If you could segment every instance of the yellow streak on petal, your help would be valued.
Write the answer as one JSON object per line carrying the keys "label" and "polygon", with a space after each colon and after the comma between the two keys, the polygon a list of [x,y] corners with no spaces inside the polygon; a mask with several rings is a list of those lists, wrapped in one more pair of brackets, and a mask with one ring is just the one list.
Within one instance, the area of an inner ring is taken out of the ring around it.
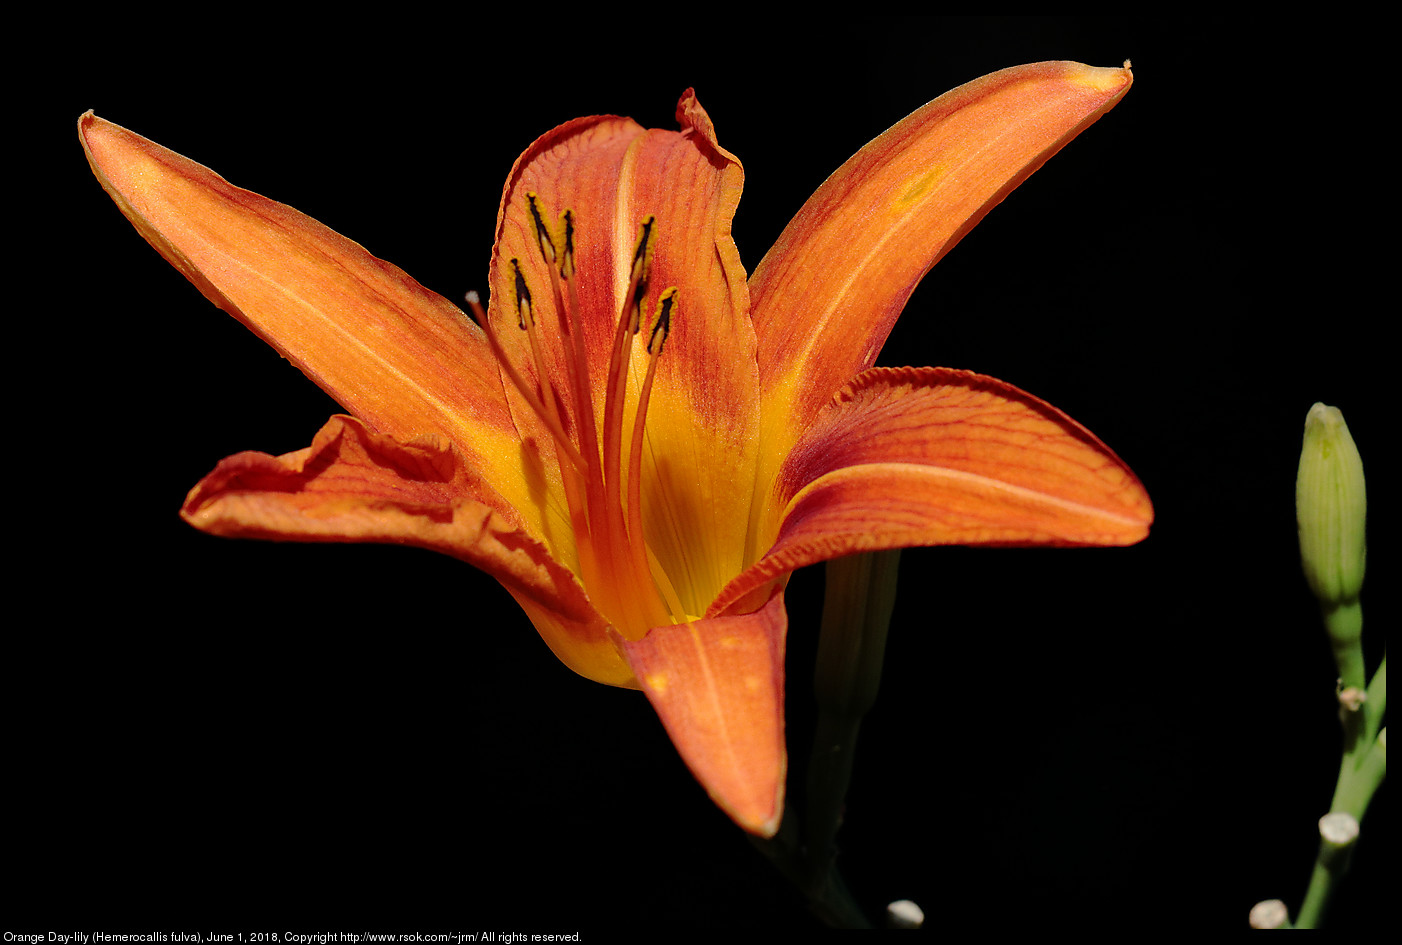
{"label": "yellow streak on petal", "polygon": [[[762,501],[765,485],[804,428],[849,378],[872,365],[902,307],[924,274],[990,210],[1058,150],[1117,103],[1133,81],[1128,69],[1099,69],[1076,63],[1052,62],[1016,67],[986,76],[939,97],[873,140],[827,179],[796,216],[750,278],[762,388],[762,451],[757,500]],[[757,530],[775,513],[755,506],[750,517]],[[750,533],[749,561],[764,551],[759,535]]]}
{"label": "yellow streak on petal", "polygon": [[942,179],[948,172],[947,166],[940,164],[935,164],[930,170],[911,181],[906,190],[895,200],[898,206],[909,206],[915,203]]}
{"label": "yellow streak on petal", "polygon": [[[201,258],[201,269],[219,269],[222,279],[233,278],[246,287],[256,283],[264,287],[263,299],[284,299],[283,308],[303,312],[302,322],[316,324],[311,330],[329,337],[344,359],[375,363],[378,371],[392,379],[405,394],[432,408],[441,418],[442,427],[455,443],[471,443],[490,456],[510,455],[517,445],[516,437],[505,430],[486,430],[461,423],[460,404],[446,401],[412,374],[400,369],[395,362],[383,354],[383,332],[370,325],[371,334],[349,330],[342,312],[328,312],[323,301],[299,289],[299,283],[278,279],[232,252],[212,243]],[[159,169],[155,162],[145,161],[138,172],[138,183],[143,184]],[[139,199],[146,196],[146,187],[134,187],[132,196]],[[157,199],[171,200],[176,195],[168,188]],[[238,232],[229,232],[229,237],[236,242],[239,238]]]}
{"label": "yellow streak on petal", "polygon": [[[1102,536],[1107,542],[1124,543],[1141,539],[1149,531],[1145,516],[1113,510],[1053,494],[1043,490],[1012,484],[996,478],[960,470],[912,463],[888,463],[862,465],[835,470],[803,488],[789,503],[790,509],[799,506],[813,493],[851,482],[858,484],[876,477],[909,483],[911,489],[920,487],[937,489],[944,493],[971,497],[970,504],[982,511],[983,505],[996,501],[1019,516],[1005,519],[992,518],[980,528],[966,529],[959,542],[973,544],[980,540],[1025,541],[1031,536],[1044,537],[1036,529],[1044,520],[1050,523],[1071,522],[1081,529],[1078,540],[1087,544]],[[895,492],[885,502],[896,516],[905,517],[907,503]],[[909,520],[918,521],[915,501],[909,503]],[[872,508],[873,518],[883,508],[874,502]],[[951,502],[950,514],[963,509]]]}
{"label": "yellow streak on petal", "polygon": [[234,186],[204,166],[89,113],[79,121],[79,134],[95,176],[140,234],[215,304],[237,317],[343,405],[380,432],[405,441],[430,433],[451,440],[508,504],[516,509],[534,537],[545,534],[541,514],[520,472],[520,445],[505,406],[497,370],[479,329],[458,308],[351,241],[292,208]]}

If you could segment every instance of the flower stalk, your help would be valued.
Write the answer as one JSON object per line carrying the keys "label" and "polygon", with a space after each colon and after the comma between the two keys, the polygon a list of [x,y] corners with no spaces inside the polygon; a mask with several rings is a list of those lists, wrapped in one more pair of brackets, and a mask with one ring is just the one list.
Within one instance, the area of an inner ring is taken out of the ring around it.
{"label": "flower stalk", "polygon": [[837,835],[842,825],[847,792],[850,785],[858,735],[863,718],[875,702],[879,690],[887,634],[894,604],[900,554],[899,549],[846,556],[827,562],[825,595],[814,680],[814,693],[818,712],[807,774],[807,809],[800,838],[797,816],[787,817],[777,837],[760,847],[805,895],[813,911],[830,926],[867,929],[872,925],[849,892],[837,866]]}
{"label": "flower stalk", "polygon": [[837,854],[836,838],[851,777],[856,744],[862,720],[874,704],[879,689],[888,627],[894,604],[900,554],[900,549],[841,557],[827,562],[825,596],[814,681],[818,715],[807,780],[809,857],[814,870],[823,875],[831,869]]}
{"label": "flower stalk", "polygon": [[1329,811],[1319,822],[1320,846],[1309,887],[1293,928],[1315,928],[1324,914],[1337,883],[1346,873],[1367,807],[1386,774],[1386,729],[1380,728],[1386,705],[1386,655],[1371,681],[1367,681],[1362,644],[1363,615],[1359,598],[1365,570],[1366,489],[1361,458],[1340,410],[1316,402],[1307,417],[1297,480],[1297,515],[1302,564],[1307,582],[1318,602],[1339,675],[1338,700],[1344,741],[1339,774]]}

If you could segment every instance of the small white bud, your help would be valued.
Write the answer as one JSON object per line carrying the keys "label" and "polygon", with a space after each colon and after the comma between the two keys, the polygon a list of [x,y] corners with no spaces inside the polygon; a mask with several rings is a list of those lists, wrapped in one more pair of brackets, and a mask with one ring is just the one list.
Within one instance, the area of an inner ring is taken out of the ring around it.
{"label": "small white bud", "polygon": [[922,909],[912,901],[903,899],[891,902],[887,907],[887,924],[889,928],[908,929],[917,929],[922,927],[925,917]]}
{"label": "small white bud", "polygon": [[1321,838],[1325,843],[1337,848],[1341,848],[1351,844],[1359,837],[1360,827],[1358,822],[1354,816],[1346,812],[1332,812],[1319,819],[1319,830]]}
{"label": "small white bud", "polygon": [[1252,929],[1279,929],[1288,919],[1288,910],[1284,902],[1278,899],[1272,899],[1257,903],[1250,911],[1249,922]]}

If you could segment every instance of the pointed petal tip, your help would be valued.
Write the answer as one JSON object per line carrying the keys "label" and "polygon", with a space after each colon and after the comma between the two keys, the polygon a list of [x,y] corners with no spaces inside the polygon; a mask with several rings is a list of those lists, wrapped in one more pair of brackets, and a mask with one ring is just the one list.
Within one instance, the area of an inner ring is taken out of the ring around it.
{"label": "pointed petal tip", "polygon": [[807,426],[848,378],[871,366],[915,286],[986,214],[1062,148],[1121,101],[1134,78],[1128,67],[1096,67],[1073,61],[1044,61],[1004,69],[971,81],[932,100],[867,144],[828,178],[792,220],[749,279],[759,355],[767,441],[775,443],[774,455],[783,455],[783,442]]}
{"label": "pointed petal tip", "polygon": [[659,716],[679,754],[714,802],[740,827],[760,837],[772,837],[781,822],[787,769],[783,713],[784,636],[786,624],[782,593],[777,591],[763,608],[751,614],[716,617],[674,626],[657,627],[641,640],[626,642],[614,630],[609,633]]}
{"label": "pointed petal tip", "polygon": [[773,805],[771,814],[765,820],[742,820],[733,812],[727,811],[736,823],[748,832],[763,839],[772,839],[778,831],[782,815],[782,797],[779,802]]}

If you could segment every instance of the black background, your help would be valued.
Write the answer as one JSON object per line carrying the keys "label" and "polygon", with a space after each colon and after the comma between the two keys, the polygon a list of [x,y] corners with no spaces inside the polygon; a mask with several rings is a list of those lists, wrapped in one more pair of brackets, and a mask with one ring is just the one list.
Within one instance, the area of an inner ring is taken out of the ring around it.
{"label": "black background", "polygon": [[[1127,99],[1001,205],[924,280],[878,363],[946,365],[991,373],[1048,399],[1094,430],[1136,469],[1157,505],[1152,537],[1136,548],[1080,551],[929,549],[906,551],[882,695],[865,728],[841,844],[849,885],[873,912],[896,897],[919,901],[935,928],[1240,928],[1257,899],[1302,897],[1338,764],[1332,664],[1297,563],[1292,492],[1303,417],[1317,399],[1343,408],[1370,471],[1369,652],[1398,612],[1389,596],[1398,512],[1383,448],[1396,426],[1384,395],[1381,275],[1394,243],[1381,137],[1394,112],[1365,32],[1327,21],[1270,27],[1217,18],[914,18],[793,26],[725,14],[724,26],[671,20],[577,10],[565,19],[521,8],[513,21],[453,22],[380,10],[377,22],[114,21],[82,27],[21,84],[11,224],[24,245],[15,258],[10,416],[12,654],[3,670],[12,891],[6,927],[484,930],[611,932],[816,927],[798,898],[694,784],[641,695],[590,683],[562,667],[495,581],[449,558],[396,547],[280,545],[210,539],[176,516],[184,493],[223,456],[248,448],[277,454],[304,447],[336,405],[237,323],[211,306],[137,236],[89,175],[72,124],[86,108],[209,165],[235,183],[299,207],[452,299],[484,284],[501,184],[518,152],[549,127],[584,113],[627,113],[648,127],[672,127],[676,96],[692,85],[748,177],[734,232],[751,269],[813,188],[866,141],[940,92],[1001,67],[1055,57],[1136,69]],[[791,768],[805,757],[821,568],[790,584],[789,705]],[[1362,928],[1383,916],[1380,839],[1390,823],[1386,789],[1371,810],[1335,923]]]}

